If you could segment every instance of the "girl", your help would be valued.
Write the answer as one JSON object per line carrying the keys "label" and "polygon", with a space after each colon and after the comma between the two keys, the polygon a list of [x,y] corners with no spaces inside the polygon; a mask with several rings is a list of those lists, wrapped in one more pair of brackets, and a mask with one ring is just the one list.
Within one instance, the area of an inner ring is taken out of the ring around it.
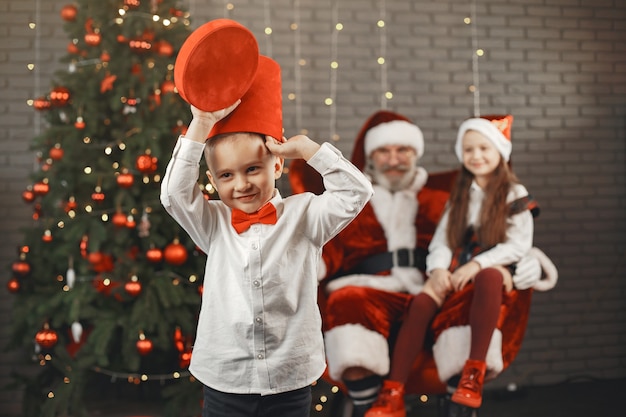
{"label": "girl", "polygon": [[467,120],[459,127],[455,151],[462,166],[444,213],[430,245],[426,263],[428,278],[422,292],[414,297],[397,339],[391,362],[391,371],[375,404],[365,416],[404,417],[404,386],[411,370],[411,365],[422,348],[429,325],[449,294],[463,290],[469,284],[474,288],[470,299],[469,320],[471,335],[469,358],[465,363],[460,380],[451,400],[464,406],[478,408],[482,401],[482,388],[486,370],[487,351],[498,320],[503,294],[513,288],[512,276],[516,262],[532,247],[533,227],[530,198],[524,186],[520,184],[508,165],[511,152],[510,131],[511,115],[494,121],[475,117]]}

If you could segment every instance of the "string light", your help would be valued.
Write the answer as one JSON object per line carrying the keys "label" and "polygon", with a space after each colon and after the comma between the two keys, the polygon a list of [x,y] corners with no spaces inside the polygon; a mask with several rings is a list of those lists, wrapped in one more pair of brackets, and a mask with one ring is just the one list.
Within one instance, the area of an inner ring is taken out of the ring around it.
{"label": "string light", "polygon": [[470,17],[464,19],[465,24],[471,25],[472,53],[472,65],[473,85],[470,86],[469,91],[473,93],[474,117],[480,117],[480,99],[479,76],[479,63],[478,59],[484,55],[484,51],[478,48],[478,40],[476,20],[476,4],[475,0],[470,3]]}
{"label": "string light", "polygon": [[338,38],[339,32],[343,29],[343,25],[339,21],[339,12],[338,1],[334,0],[332,4],[332,22],[333,24],[331,38],[331,49],[330,72],[330,94],[325,103],[330,107],[329,134],[330,140],[337,141],[339,140],[339,136],[336,132],[336,111],[337,107],[336,103],[338,70],[339,64],[337,60]]}
{"label": "string light", "polygon": [[380,40],[380,53],[377,61],[380,67],[381,109],[387,109],[387,101],[392,98],[392,94],[388,90],[387,68],[386,61],[386,49],[387,45],[386,28],[385,20],[386,16],[386,0],[380,0],[380,10],[379,19],[377,23],[377,26],[379,30]]}
{"label": "string light", "polygon": [[272,45],[271,36],[273,31],[271,25],[270,0],[264,0],[264,11],[265,27],[264,31],[265,35],[266,53],[267,57],[272,57]]}
{"label": "string light", "polygon": [[301,97],[301,67],[306,63],[301,57],[300,21],[300,0],[295,0],[293,6],[293,14],[294,20],[291,26],[294,36],[294,92],[288,97],[295,103],[296,123],[296,130],[302,133],[302,120]]}

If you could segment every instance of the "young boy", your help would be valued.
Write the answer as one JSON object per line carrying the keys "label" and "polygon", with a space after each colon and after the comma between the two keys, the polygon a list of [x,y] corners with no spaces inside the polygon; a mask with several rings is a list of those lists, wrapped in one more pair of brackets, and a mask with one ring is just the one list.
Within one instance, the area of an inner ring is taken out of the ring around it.
{"label": "young boy", "polygon": [[[268,82],[257,80],[242,99],[227,109],[204,113],[192,105],[193,118],[185,135],[179,138],[162,182],[161,201],[168,212],[177,220],[207,257],[201,309],[190,368],[191,373],[204,384],[203,417],[271,416],[300,417],[309,416],[311,403],[311,384],[322,375],[325,365],[320,315],[317,304],[317,267],[323,245],[342,230],[362,209],[373,193],[370,181],[330,144],[320,145],[301,134],[282,142],[275,139],[277,132],[282,132],[282,113],[273,108],[271,96],[253,91],[258,87],[268,88]],[[323,176],[327,192],[321,195],[299,194],[283,199],[274,184],[281,175],[285,158],[303,158]],[[209,180],[219,193],[220,200],[205,200],[197,185],[199,164],[204,151],[207,160]],[[259,67],[257,78],[264,76],[265,64]],[[269,94],[281,95],[280,88],[273,87]]]}

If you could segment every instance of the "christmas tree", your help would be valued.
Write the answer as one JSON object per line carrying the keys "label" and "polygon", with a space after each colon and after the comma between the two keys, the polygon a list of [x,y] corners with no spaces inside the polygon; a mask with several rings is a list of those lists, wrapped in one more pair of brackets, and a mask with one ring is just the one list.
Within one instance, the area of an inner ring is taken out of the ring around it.
{"label": "christmas tree", "polygon": [[177,51],[191,31],[188,14],[176,0],[78,0],[62,9],[61,17],[70,40],[62,71],[56,72],[48,93],[33,100],[33,107],[45,117],[45,128],[33,141],[32,148],[37,157],[37,168],[23,197],[33,211],[33,225],[26,230],[12,267],[12,276],[7,285],[15,296],[11,349],[22,349],[37,371],[35,375],[15,375],[24,387],[24,415],[87,415],[84,399],[92,381],[99,374],[130,387],[159,380],[159,395],[180,414],[199,414],[201,390],[187,371],[200,299],[204,257],[159,203],[160,181],[177,137],[183,132],[191,116],[188,105],[177,94],[173,80],[173,69]]}

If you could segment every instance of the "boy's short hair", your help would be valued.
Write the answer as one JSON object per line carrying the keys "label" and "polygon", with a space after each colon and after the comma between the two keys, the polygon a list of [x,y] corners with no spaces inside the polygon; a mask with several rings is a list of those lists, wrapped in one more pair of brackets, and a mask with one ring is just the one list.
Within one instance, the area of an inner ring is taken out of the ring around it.
{"label": "boy's short hair", "polygon": [[[211,152],[213,151],[218,144],[228,140],[235,140],[234,136],[238,134],[246,134],[252,137],[256,137],[260,139],[264,144],[265,142],[264,135],[256,132],[231,132],[227,133],[223,133],[215,136],[206,141],[206,145],[204,150],[204,154],[208,169],[210,170],[209,163],[208,163]],[[269,150],[266,151],[270,154]]]}

